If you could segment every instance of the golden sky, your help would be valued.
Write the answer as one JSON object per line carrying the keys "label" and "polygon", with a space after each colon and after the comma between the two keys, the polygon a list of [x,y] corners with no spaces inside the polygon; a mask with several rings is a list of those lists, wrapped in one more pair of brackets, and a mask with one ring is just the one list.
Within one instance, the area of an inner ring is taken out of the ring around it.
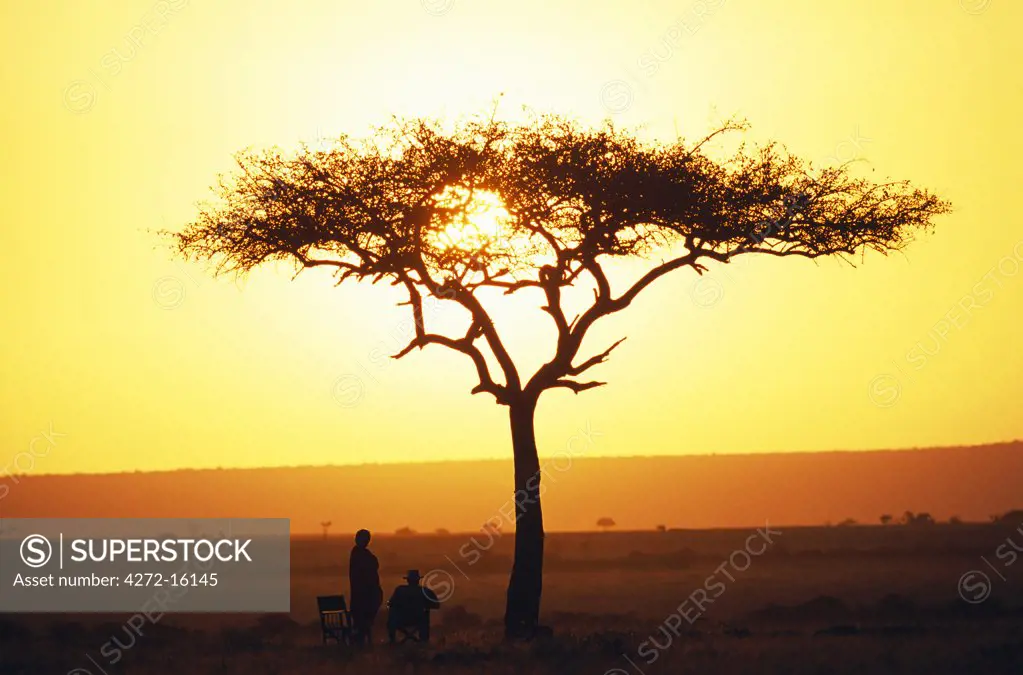
{"label": "golden sky", "polygon": [[[148,0],[5,3],[2,11],[5,156],[0,237],[3,377],[0,381],[0,470],[38,473],[509,457],[506,410],[468,392],[476,378],[469,362],[438,347],[392,362],[379,354],[399,350],[404,313],[386,287],[334,286],[327,274],[262,269],[244,283],[212,278],[201,265],[177,262],[152,231],[184,225],[240,148],[310,142],[344,131],[360,136],[395,114],[459,117],[488,110],[496,95],[509,118],[526,106],[597,122],[608,117],[650,139],[694,138],[733,114],[750,120],[752,141],[777,140],[820,165],[856,158],[872,178],[907,178],[951,200],[956,211],[901,255],[869,255],[854,268],[837,260],[741,259],[698,280],[686,270],[660,281],[626,312],[591,331],[590,349],[630,336],[596,375],[611,386],[582,394],[546,393],[537,426],[542,455],[560,452],[585,428],[598,434],[587,455],[687,454],[885,448],[975,443],[1023,437],[1023,357],[1019,348],[1023,308],[1023,223],[1012,201],[1020,185],[1023,5],[1005,0],[749,0],[658,2],[415,0],[270,2]],[[550,335],[546,315],[517,307],[512,353],[533,356]]]}

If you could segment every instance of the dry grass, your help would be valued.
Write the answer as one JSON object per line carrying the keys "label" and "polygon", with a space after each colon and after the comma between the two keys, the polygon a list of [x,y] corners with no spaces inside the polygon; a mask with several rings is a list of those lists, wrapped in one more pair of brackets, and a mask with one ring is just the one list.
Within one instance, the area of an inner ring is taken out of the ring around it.
{"label": "dry grass", "polygon": [[[0,675],[48,673],[106,673],[289,673],[572,673],[653,675],[657,673],[1023,673],[1023,582],[1023,566],[1003,569],[1007,581],[996,580],[991,599],[972,606],[959,599],[957,583],[964,571],[979,568],[1013,530],[990,525],[926,528],[806,528],[785,530],[778,542],[735,578],[692,626],[683,623],[678,635],[660,632],[666,618],[746,539],[747,531],[610,533],[550,536],[543,619],[554,628],[554,636],[514,645],[503,641],[499,624],[511,537],[500,537],[471,567],[459,553],[469,536],[378,538],[373,544],[381,560],[385,587],[398,583],[404,568],[445,569],[451,572],[455,591],[436,618],[435,640],[429,645],[376,646],[362,651],[320,645],[314,595],[340,591],[348,540],[297,539],[293,545],[292,615],[168,615],[135,636],[125,632],[123,616],[0,616]],[[116,638],[123,648],[119,662],[111,663],[109,644]],[[652,651],[651,636],[664,644],[670,635],[670,646]]]}

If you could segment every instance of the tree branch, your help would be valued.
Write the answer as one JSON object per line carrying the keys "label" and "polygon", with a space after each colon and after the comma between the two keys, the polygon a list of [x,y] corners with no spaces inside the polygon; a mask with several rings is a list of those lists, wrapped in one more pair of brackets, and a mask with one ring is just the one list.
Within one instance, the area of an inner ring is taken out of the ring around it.
{"label": "tree branch", "polygon": [[482,327],[474,321],[461,339],[455,339],[442,335],[426,332],[421,295],[411,280],[406,278],[404,282],[409,294],[409,303],[412,307],[416,334],[407,346],[391,357],[398,360],[417,348],[421,349],[430,344],[440,345],[469,356],[476,368],[480,383],[472,389],[471,393],[488,393],[493,394],[498,403],[509,404],[508,389],[494,382],[483,354],[474,344],[475,340],[483,334]]}
{"label": "tree branch", "polygon": [[572,366],[567,371],[568,375],[576,376],[597,365],[605,362],[612,351],[627,339],[623,337],[599,354],[595,355],[578,366]]}
{"label": "tree branch", "polygon": [[584,382],[579,382],[562,378],[554,381],[546,389],[557,388],[566,388],[571,390],[577,394],[583,391],[606,385],[606,383],[598,381]]}

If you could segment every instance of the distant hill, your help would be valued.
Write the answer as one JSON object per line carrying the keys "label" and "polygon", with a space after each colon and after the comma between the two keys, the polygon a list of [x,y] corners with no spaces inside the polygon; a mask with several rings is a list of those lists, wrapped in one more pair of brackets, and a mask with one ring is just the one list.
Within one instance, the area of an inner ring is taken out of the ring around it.
{"label": "distant hill", "polygon": [[[666,527],[703,528],[776,524],[836,524],[848,518],[875,524],[882,513],[898,517],[906,510],[928,512],[940,521],[954,515],[966,520],[988,521],[989,516],[1023,506],[1023,442],[981,446],[914,450],[706,456],[562,459],[548,462],[544,484],[544,511],[549,531],[595,529],[598,517],[613,517],[619,530]],[[476,531],[490,518],[508,529],[512,468],[509,461],[445,462],[414,464],[206,470],[92,475],[36,475],[0,478],[0,517],[290,517],[295,532],[319,531],[321,521],[332,520],[334,533],[367,527],[383,534],[406,526],[425,534],[442,527],[452,531]]]}

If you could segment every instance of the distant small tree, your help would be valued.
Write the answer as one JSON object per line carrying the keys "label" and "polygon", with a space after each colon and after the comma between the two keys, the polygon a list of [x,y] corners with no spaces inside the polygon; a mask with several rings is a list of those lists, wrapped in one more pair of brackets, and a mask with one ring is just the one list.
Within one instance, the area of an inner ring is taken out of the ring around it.
{"label": "distant small tree", "polygon": [[893,519],[892,515],[888,514],[884,514],[880,516],[880,521],[882,525],[886,526],[891,523]]}
{"label": "distant small tree", "polygon": [[858,524],[856,520],[852,518],[847,518],[837,524],[841,527],[853,526]]}
{"label": "distant small tree", "polygon": [[606,531],[610,528],[616,526],[616,523],[613,518],[607,517],[602,517],[597,521],[596,525]]}
{"label": "distant small tree", "polygon": [[326,540],[328,536],[329,529],[332,525],[332,521],[323,521],[320,523],[323,533],[323,539]]}
{"label": "distant small tree", "polygon": [[667,529],[666,525],[662,524],[658,524],[656,527],[656,531],[662,533],[666,533]]}
{"label": "distant small tree", "polygon": [[445,528],[437,528],[435,532],[436,535],[441,536],[446,536],[450,535],[450,531]]}
{"label": "distant small tree", "polygon": [[417,534],[415,530],[407,526],[405,526],[396,530],[395,533],[398,536],[413,536]]}
{"label": "distant small tree", "polygon": [[906,525],[918,526],[929,525],[933,525],[935,522],[934,518],[927,512],[923,512],[915,514],[911,511],[906,511],[903,517],[903,523]]}
{"label": "distant small tree", "polygon": [[1016,524],[1023,522],[1023,510],[1019,509],[1014,509],[1001,514],[991,516],[993,522],[1009,522]]}
{"label": "distant small tree", "polygon": [[962,524],[962,520],[957,516],[954,515],[949,518],[948,524],[953,525],[960,525]]}

